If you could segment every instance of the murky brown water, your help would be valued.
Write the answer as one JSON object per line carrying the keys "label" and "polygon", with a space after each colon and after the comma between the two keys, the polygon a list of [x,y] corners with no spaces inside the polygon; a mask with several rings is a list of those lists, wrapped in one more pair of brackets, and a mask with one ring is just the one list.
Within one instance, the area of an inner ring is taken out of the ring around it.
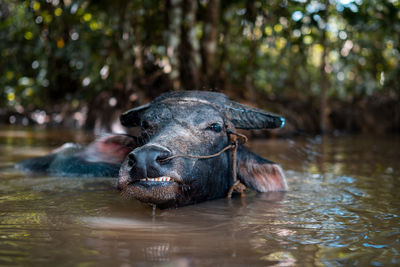
{"label": "murky brown water", "polygon": [[91,136],[79,133],[1,128],[0,133],[0,265],[125,266],[155,265],[160,266],[224,266],[245,265],[312,266],[317,265],[336,266],[340,265],[381,266],[400,265],[400,136],[377,137],[355,136],[282,140],[253,141],[250,145],[254,151],[282,164],[286,172],[290,189],[286,194],[262,194],[248,193],[245,199],[222,199],[172,210],[156,210],[154,214],[151,208],[135,201],[122,200],[112,188],[113,179],[64,178],[43,176],[29,177],[12,168],[13,163],[32,156],[45,154],[65,141],[89,142]]}

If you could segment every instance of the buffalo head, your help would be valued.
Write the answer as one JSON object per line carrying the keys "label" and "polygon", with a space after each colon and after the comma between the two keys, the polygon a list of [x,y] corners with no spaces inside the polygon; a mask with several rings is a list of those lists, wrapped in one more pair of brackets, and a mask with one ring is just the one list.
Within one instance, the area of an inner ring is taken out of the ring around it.
{"label": "buffalo head", "polygon": [[[255,129],[276,128],[284,126],[284,119],[275,115],[231,101],[223,94],[212,92],[187,91],[165,93],[150,103],[130,110],[121,115],[121,124],[127,127],[141,127],[143,144],[130,152],[122,164],[117,183],[117,187],[125,197],[134,198],[144,202],[154,204],[162,208],[181,206],[212,199],[224,197],[232,185],[232,151],[227,151],[216,157],[206,159],[185,157],[171,157],[175,155],[208,155],[217,153],[230,143],[228,132],[236,128],[243,129]],[[259,192],[276,191],[283,191],[287,188],[283,172],[279,166],[249,151],[244,146],[239,146],[237,153],[237,167],[238,179],[248,187]]]}

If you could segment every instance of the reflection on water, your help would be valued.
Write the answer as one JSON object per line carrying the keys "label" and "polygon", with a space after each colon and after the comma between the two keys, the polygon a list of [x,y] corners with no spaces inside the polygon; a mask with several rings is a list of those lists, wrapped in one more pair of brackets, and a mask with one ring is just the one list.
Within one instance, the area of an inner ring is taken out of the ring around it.
{"label": "reflection on water", "polygon": [[5,128],[0,131],[0,265],[54,265],[89,265],[135,266],[139,265],[182,266],[204,265],[208,266],[257,265],[298,266],[309,265],[345,265],[378,266],[400,264],[400,164],[400,138],[396,136],[375,137],[351,136],[320,138],[298,138],[291,140],[254,141],[249,144],[252,150],[281,164],[286,171],[290,188],[287,193],[256,194],[250,191],[244,199],[222,199],[173,210],[157,210],[153,212],[152,208],[135,201],[122,200],[113,188],[113,179],[63,178],[44,176],[28,177],[11,168],[13,163],[32,156],[45,154],[58,145],[68,141],[86,143],[93,137],[82,133],[76,133],[38,130],[32,131]]}

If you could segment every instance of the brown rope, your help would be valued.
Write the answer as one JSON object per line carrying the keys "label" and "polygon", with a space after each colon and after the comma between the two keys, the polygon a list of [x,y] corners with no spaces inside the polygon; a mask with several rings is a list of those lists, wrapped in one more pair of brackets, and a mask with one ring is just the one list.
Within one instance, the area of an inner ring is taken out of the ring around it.
{"label": "brown rope", "polygon": [[221,154],[230,149],[232,149],[232,172],[233,184],[229,190],[226,198],[231,198],[233,191],[235,191],[241,194],[241,198],[245,196],[245,192],[246,186],[240,182],[237,178],[237,149],[240,144],[245,144],[248,140],[246,136],[242,134],[235,132],[231,129],[227,129],[227,133],[229,137],[231,143],[225,147],[220,151],[214,154],[210,155],[193,155],[183,154],[175,155],[168,157],[164,159],[160,159],[161,162],[166,161],[180,157],[192,158],[199,159],[207,159],[220,156]]}
{"label": "brown rope", "polygon": [[207,156],[201,155],[187,155],[183,154],[175,155],[168,157],[164,159],[158,160],[161,161],[167,161],[175,158],[182,157],[192,158],[201,159],[207,159],[219,156],[220,155],[224,152],[230,149],[233,149],[234,147],[235,146],[231,144],[225,147],[220,151],[214,154],[210,155],[205,155]]}
{"label": "brown rope", "polygon": [[231,198],[233,192],[235,191],[241,194],[241,197],[245,197],[245,193],[244,192],[246,188],[246,186],[240,182],[237,178],[237,150],[239,143],[244,143],[248,140],[246,136],[232,131],[233,130],[229,130],[228,132],[231,142],[235,144],[235,145],[232,151],[232,174],[233,184],[228,192],[227,197],[227,198]]}

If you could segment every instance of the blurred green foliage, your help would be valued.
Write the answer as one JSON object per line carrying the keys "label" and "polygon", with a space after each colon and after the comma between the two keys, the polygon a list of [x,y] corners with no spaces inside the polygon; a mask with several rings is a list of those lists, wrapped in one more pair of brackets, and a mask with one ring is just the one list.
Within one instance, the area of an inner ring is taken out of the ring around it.
{"label": "blurred green foliage", "polygon": [[[0,102],[2,107],[24,106],[30,109],[46,107],[58,102],[67,100],[75,105],[90,100],[103,91],[115,89],[132,92],[165,90],[154,81],[158,77],[166,77],[166,84],[172,89],[192,89],[215,88],[219,90],[240,92],[242,96],[250,98],[256,93],[302,97],[318,97],[323,87],[320,75],[326,75],[327,98],[333,97],[346,100],[377,94],[399,94],[400,88],[399,42],[400,30],[400,0],[323,0],[217,1],[216,20],[211,17],[210,0],[171,0],[167,1],[121,0],[107,1],[67,0],[26,1],[4,0],[0,3]],[[211,28],[216,28],[216,36],[209,32]],[[212,51],[214,40],[217,47]]]}

